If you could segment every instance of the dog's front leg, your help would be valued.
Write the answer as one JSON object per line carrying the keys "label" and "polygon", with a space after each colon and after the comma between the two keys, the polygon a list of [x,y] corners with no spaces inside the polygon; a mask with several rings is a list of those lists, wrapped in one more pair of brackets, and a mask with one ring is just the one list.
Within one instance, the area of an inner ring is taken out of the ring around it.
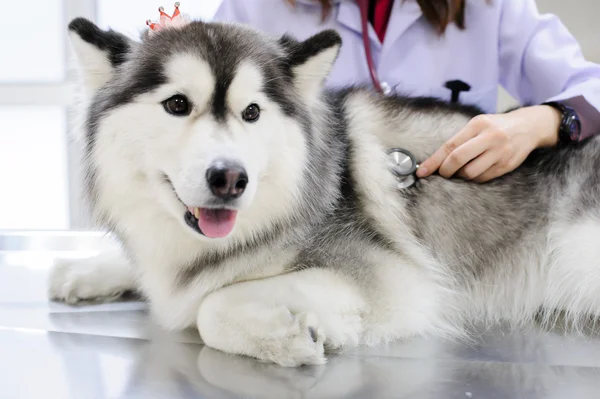
{"label": "dog's front leg", "polygon": [[365,310],[363,301],[356,286],[348,279],[326,269],[310,269],[264,279],[237,283],[218,290],[206,297],[200,307],[197,320],[198,328],[203,340],[208,346],[230,353],[249,356],[286,366],[314,365],[325,363],[325,348],[338,349],[358,345],[362,330],[362,315]]}

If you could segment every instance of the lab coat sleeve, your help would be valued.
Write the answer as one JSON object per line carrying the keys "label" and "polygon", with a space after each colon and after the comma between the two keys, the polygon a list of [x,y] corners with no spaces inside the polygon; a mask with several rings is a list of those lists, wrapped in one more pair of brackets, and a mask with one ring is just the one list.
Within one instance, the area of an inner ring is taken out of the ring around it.
{"label": "lab coat sleeve", "polygon": [[244,4],[247,3],[247,0],[222,0],[222,1],[213,18],[213,21],[220,22],[234,22],[248,24],[248,19],[246,10]]}
{"label": "lab coat sleeve", "polygon": [[600,133],[600,66],[588,61],[583,57],[579,44],[555,15],[540,15],[534,0],[503,0],[499,24],[500,82],[505,89],[523,104],[537,104],[548,101],[560,101],[575,108],[582,121],[582,139]]}

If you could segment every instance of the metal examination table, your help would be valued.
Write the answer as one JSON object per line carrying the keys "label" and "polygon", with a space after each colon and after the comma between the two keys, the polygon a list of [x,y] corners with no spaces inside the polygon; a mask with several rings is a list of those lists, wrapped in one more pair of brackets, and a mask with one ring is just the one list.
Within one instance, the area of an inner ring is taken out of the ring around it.
{"label": "metal examination table", "polygon": [[131,300],[117,303],[72,307],[46,301],[46,278],[52,259],[57,256],[90,256],[101,248],[106,238],[95,232],[29,232],[25,233],[0,233],[0,399],[57,398],[278,398],[511,398],[600,398],[600,340],[592,337],[570,337],[534,329],[504,334],[500,329],[482,330],[474,343],[445,342],[429,339],[412,340],[384,347],[360,350],[331,358],[326,366],[288,369],[222,353],[201,345],[197,333],[192,331],[176,334],[161,331],[149,320],[145,304]]}

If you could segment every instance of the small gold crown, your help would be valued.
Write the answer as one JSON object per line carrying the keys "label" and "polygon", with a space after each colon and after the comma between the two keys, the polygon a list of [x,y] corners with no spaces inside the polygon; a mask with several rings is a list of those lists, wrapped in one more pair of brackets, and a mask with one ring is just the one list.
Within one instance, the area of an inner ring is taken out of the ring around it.
{"label": "small gold crown", "polygon": [[181,27],[189,23],[189,20],[182,15],[179,9],[180,5],[180,2],[175,2],[173,15],[171,16],[165,13],[164,9],[161,5],[158,10],[160,15],[159,22],[154,22],[149,19],[146,22],[146,24],[152,32],[157,32],[163,29],[170,28],[176,28]]}

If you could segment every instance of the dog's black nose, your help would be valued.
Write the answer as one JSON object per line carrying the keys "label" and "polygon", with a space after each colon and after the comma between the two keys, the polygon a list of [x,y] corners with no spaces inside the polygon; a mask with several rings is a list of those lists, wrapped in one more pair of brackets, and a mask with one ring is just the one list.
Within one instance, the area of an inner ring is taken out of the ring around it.
{"label": "dog's black nose", "polygon": [[211,167],[209,167],[206,173],[206,178],[212,193],[216,196],[224,200],[234,199],[240,197],[243,193],[248,183],[248,177],[244,168],[237,164],[220,161],[216,161]]}

